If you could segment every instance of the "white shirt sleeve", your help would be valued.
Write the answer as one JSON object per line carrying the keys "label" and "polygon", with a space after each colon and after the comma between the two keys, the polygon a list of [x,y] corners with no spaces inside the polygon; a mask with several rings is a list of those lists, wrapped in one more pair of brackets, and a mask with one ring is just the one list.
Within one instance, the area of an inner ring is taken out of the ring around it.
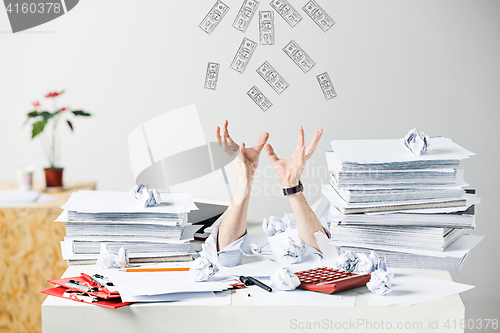
{"label": "white shirt sleeve", "polygon": [[225,214],[220,216],[211,228],[211,234],[202,245],[202,251],[200,252],[200,256],[205,257],[225,267],[233,267],[241,264],[244,250],[249,247],[247,237],[248,232],[246,230],[244,235],[219,251],[217,251],[217,240],[220,224]]}

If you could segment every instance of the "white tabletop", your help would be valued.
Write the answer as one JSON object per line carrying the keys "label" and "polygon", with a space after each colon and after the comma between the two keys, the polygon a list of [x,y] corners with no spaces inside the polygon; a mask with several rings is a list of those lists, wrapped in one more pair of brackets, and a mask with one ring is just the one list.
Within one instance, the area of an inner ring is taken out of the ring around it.
{"label": "white tabletop", "polygon": [[[295,332],[302,329],[307,331],[330,330],[341,329],[348,332],[367,332],[390,325],[395,330],[399,324],[405,327],[414,327],[417,332],[435,332],[435,324],[442,330],[448,324],[447,332],[464,332],[460,328],[460,321],[464,319],[465,309],[459,295],[453,295],[433,301],[411,306],[404,305],[386,306],[357,297],[355,307],[303,306],[255,306],[251,297],[247,297],[248,290],[242,290],[231,293],[231,305],[217,306],[174,306],[161,303],[139,303],[116,309],[109,309],[50,296],[42,304],[42,325],[44,333],[69,332],[117,332],[121,333],[136,332],[270,332]],[[407,270],[421,275],[451,281],[450,272],[433,270]],[[94,266],[69,266],[63,277],[78,276],[81,272],[92,273]]]}

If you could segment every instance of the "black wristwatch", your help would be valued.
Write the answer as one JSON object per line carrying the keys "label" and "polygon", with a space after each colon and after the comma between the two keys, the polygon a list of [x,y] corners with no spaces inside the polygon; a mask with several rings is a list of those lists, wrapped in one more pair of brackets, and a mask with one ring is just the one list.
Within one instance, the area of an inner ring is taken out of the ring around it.
{"label": "black wristwatch", "polygon": [[303,191],[304,190],[303,185],[300,180],[299,183],[297,186],[290,188],[283,188],[283,192],[285,196],[286,196],[298,193]]}

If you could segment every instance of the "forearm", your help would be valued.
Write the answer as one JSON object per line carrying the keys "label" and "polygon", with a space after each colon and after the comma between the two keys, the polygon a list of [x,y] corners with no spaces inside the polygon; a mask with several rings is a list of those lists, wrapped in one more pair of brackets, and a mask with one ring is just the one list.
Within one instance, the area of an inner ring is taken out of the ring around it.
{"label": "forearm", "polygon": [[219,228],[217,249],[218,251],[235,241],[244,235],[246,231],[247,214],[251,190],[253,182],[253,179],[248,179],[240,177],[239,179],[229,206],[221,223]]}
{"label": "forearm", "polygon": [[320,222],[315,214],[310,207],[302,192],[300,192],[295,194],[287,196],[288,198],[297,223],[297,226],[300,238],[304,241],[304,243],[313,247],[320,251],[318,246],[316,238],[314,234],[319,231],[326,234]]}

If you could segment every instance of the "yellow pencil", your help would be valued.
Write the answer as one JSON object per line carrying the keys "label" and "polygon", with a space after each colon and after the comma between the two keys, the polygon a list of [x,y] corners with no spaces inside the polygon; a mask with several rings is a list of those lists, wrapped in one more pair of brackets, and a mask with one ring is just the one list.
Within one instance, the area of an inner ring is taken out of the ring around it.
{"label": "yellow pencil", "polygon": [[176,267],[172,268],[133,268],[123,269],[120,271],[129,272],[156,272],[175,271],[189,271],[189,268],[187,267]]}

